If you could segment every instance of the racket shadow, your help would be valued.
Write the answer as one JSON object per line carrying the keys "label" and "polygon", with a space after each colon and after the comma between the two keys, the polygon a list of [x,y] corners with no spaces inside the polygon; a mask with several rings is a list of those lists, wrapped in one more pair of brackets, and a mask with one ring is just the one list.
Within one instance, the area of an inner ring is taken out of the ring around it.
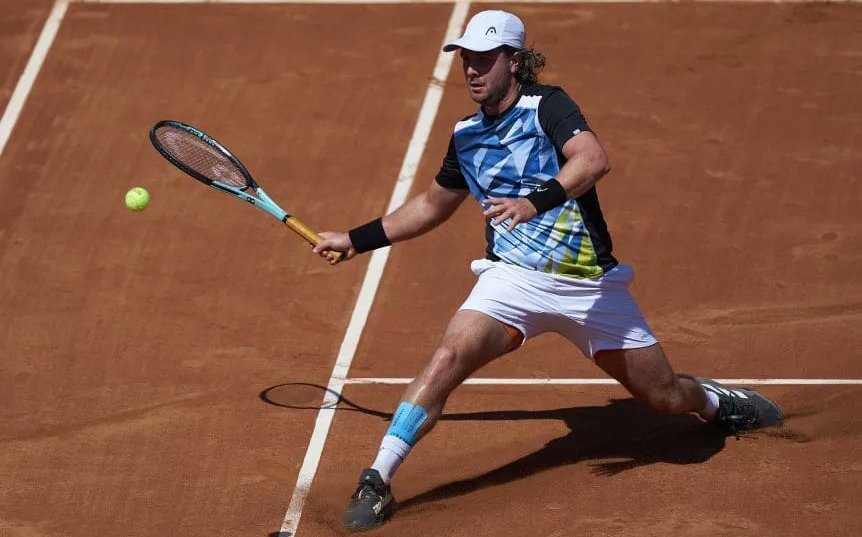
{"label": "racket shadow", "polygon": [[391,412],[380,411],[361,406],[346,398],[340,393],[325,386],[311,383],[297,382],[274,385],[259,392],[259,398],[264,402],[271,405],[294,410],[318,410],[328,408],[334,408],[340,411],[358,412],[390,420],[392,416]]}
{"label": "racket shadow", "polygon": [[[449,482],[399,502],[399,510],[406,511],[426,503],[463,495],[485,488],[506,484],[562,466],[581,463],[591,464],[591,473],[601,477],[611,477],[636,468],[659,463],[683,465],[704,463],[724,448],[727,436],[725,431],[705,424],[692,415],[666,416],[655,414],[632,398],[609,400],[605,406],[586,406],[540,410],[507,410],[443,414],[440,421],[490,421],[559,420],[567,425],[568,433],[549,442],[535,451],[487,472],[470,478]],[[340,411],[359,412],[389,421],[393,414],[362,406],[323,386],[305,383],[289,383],[270,387],[260,392],[260,398],[266,403],[284,408],[314,410],[333,407]],[[313,398],[317,403],[306,404]]]}

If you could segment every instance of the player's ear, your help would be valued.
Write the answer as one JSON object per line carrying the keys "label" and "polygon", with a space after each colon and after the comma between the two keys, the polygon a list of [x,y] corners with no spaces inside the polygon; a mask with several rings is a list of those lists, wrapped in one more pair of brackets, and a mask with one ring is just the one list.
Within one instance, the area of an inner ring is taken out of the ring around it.
{"label": "player's ear", "polygon": [[511,55],[510,60],[510,73],[515,74],[519,71],[518,70],[522,56],[521,53],[516,51]]}

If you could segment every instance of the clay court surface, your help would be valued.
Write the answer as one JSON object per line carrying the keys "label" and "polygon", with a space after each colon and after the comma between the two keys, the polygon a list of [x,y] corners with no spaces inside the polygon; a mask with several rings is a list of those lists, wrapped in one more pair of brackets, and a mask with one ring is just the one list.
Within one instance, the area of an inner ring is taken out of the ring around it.
{"label": "clay court surface", "polygon": [[[484,254],[482,213],[470,200],[438,231],[392,248],[342,387],[346,402],[338,410],[290,409],[285,404],[319,405],[324,394],[283,384],[329,384],[371,256],[330,268],[276,220],[189,180],[157,155],[146,136],[154,121],[171,117],[202,127],[235,151],[274,198],[318,230],[345,230],[385,213],[429,84],[446,83],[411,190],[418,193],[434,179],[454,122],[472,111],[456,60],[445,82],[430,79],[454,4],[116,4],[70,3],[0,158],[0,536],[341,536],[340,515],[360,469],[370,464],[403,386],[355,380],[412,378],[430,355],[446,322],[475,282],[468,263]],[[862,386],[847,383],[862,378],[862,225],[862,146],[862,7],[858,3],[472,4],[467,15],[492,6],[513,10],[526,22],[529,40],[550,59],[542,80],[564,86],[580,105],[611,156],[613,171],[598,186],[618,258],[636,268],[635,295],[677,370],[719,379],[833,379],[832,385],[760,385],[789,415],[783,428],[728,439],[690,418],[665,418],[645,412],[616,385],[537,383],[542,379],[601,379],[603,374],[560,337],[545,335],[479,372],[477,378],[533,381],[532,385],[468,384],[455,392],[437,429],[418,446],[393,483],[403,509],[374,535],[391,536],[854,536],[862,533]],[[55,3],[45,0],[3,0],[0,4],[0,110],[5,110]],[[333,416],[298,519],[286,517],[319,414]],[[123,193],[134,185],[149,188],[154,202],[139,215],[123,207]]]}

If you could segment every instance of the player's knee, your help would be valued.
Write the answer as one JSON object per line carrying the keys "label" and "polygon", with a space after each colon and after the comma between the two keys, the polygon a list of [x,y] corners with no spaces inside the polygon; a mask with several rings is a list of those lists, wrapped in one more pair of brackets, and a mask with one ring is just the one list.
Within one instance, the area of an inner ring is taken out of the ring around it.
{"label": "player's knee", "polygon": [[446,347],[441,347],[436,350],[431,359],[422,376],[425,383],[441,386],[448,384],[454,372],[458,370],[458,357],[455,351]]}
{"label": "player's knee", "polygon": [[457,368],[458,362],[458,358],[457,354],[454,350],[444,346],[442,346],[437,349],[432,357],[430,367],[429,369],[437,376],[443,376],[448,372],[452,371]]}

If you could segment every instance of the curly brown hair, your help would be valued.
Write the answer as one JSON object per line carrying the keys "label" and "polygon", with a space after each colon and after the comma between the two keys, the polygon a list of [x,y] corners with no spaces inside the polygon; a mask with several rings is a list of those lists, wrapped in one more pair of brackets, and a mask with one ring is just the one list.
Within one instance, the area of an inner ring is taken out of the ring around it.
{"label": "curly brown hair", "polygon": [[519,83],[525,85],[535,83],[538,79],[538,73],[543,69],[546,64],[546,59],[543,54],[531,48],[526,48],[518,50],[512,49],[513,53],[518,55],[518,68],[515,75]]}

